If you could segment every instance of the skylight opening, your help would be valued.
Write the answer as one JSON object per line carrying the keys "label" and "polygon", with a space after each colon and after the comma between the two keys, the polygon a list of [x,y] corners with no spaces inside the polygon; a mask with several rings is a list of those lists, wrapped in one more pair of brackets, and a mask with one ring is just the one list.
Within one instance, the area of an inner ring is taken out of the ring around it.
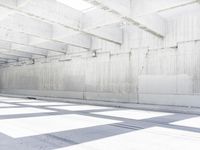
{"label": "skylight opening", "polygon": [[57,1],[66,5],[70,7],[80,11],[84,11],[92,8],[94,6],[82,0],[57,0]]}

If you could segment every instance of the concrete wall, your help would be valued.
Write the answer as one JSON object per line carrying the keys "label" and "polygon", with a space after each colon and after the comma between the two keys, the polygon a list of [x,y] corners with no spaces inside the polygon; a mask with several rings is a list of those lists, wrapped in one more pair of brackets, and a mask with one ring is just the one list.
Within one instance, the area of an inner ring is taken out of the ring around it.
{"label": "concrete wall", "polygon": [[61,97],[87,99],[88,100],[92,99],[99,100],[121,102],[126,102],[169,105],[194,106],[200,106],[200,95],[199,97],[200,89],[200,42],[186,42],[188,43],[179,44],[178,49],[160,49],[156,50],[138,49],[132,50],[131,53],[126,53],[109,55],[108,53],[100,54],[94,58],[75,58],[71,61],[61,62],[55,62],[43,64],[40,63],[30,66],[10,67],[1,69],[0,76],[0,82],[1,92],[5,93],[20,94],[43,96]]}
{"label": "concrete wall", "polygon": [[[100,100],[103,99],[117,99],[128,102],[131,101],[135,102],[135,92],[136,84],[129,84],[135,79],[130,77],[131,66],[131,62],[129,59],[129,54],[119,55],[113,56],[111,57],[107,54],[101,54],[103,55],[96,58],[77,58],[72,60],[68,62],[55,62],[43,64],[36,64],[32,66],[25,66],[5,68],[1,70],[0,75],[0,82],[1,88],[5,93],[9,88],[9,92],[16,93],[20,92],[30,94],[32,93],[41,95],[42,94],[35,91],[42,91],[42,93],[47,93],[42,96],[52,94],[56,97],[64,97],[83,98],[92,99],[96,97]],[[30,92],[24,92],[24,90],[31,90]]]}
{"label": "concrete wall", "polygon": [[[127,27],[129,32],[125,34],[126,41],[121,50],[116,50],[115,46],[97,39],[93,39],[95,44],[94,49],[101,49],[102,53],[97,55],[97,57],[86,58],[82,57],[78,58],[73,58],[72,61],[60,62],[53,62],[44,64],[36,63],[35,65],[4,68],[0,69],[0,88],[2,93],[22,94],[42,96],[76,98],[90,100],[94,99],[104,101],[127,102],[135,103],[152,104],[191,106],[200,107],[200,41],[200,29],[198,27],[200,23],[200,17],[183,16],[168,22],[167,34],[164,40],[158,38],[137,28],[132,27]],[[125,53],[126,50],[131,51],[130,53]],[[105,52],[110,50],[110,54]],[[182,22],[185,26],[183,29]],[[168,47],[175,47],[173,48],[166,48]]]}

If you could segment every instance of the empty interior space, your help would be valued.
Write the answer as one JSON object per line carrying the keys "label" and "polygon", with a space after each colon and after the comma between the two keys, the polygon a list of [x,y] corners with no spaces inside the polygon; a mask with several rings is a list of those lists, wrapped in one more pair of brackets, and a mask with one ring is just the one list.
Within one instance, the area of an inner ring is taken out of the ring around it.
{"label": "empty interior space", "polygon": [[148,150],[200,150],[200,0],[0,0],[0,150]]}

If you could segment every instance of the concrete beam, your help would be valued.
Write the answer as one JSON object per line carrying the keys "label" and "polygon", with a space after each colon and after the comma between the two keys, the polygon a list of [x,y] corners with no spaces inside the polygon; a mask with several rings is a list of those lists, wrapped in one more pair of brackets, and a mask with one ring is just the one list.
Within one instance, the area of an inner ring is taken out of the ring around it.
{"label": "concrete beam", "polygon": [[6,61],[8,60],[4,58],[0,58],[0,61]]}
{"label": "concrete beam", "polygon": [[83,18],[82,26],[84,30],[91,30],[98,29],[105,26],[110,26],[110,25],[118,23],[122,21],[119,17],[115,16],[112,14],[108,12],[104,11],[103,11],[100,9],[94,9],[88,12],[84,13]]}
{"label": "concrete beam", "polygon": [[0,63],[7,63],[7,59],[1,58],[0,59]]}
{"label": "concrete beam", "polygon": [[29,53],[22,52],[13,50],[1,49],[0,47],[0,53],[2,53],[6,55],[19,57],[22,58],[26,58],[31,59],[32,57],[33,56]]}
{"label": "concrete beam", "polygon": [[16,3],[17,7],[22,7],[28,4],[31,0],[16,0]]}
{"label": "concrete beam", "polygon": [[[157,13],[174,9],[199,2],[200,2],[200,0],[181,0],[183,1],[177,0],[170,1],[162,0],[153,0],[149,1],[143,0],[132,0],[129,7],[129,4],[125,4],[127,8],[131,8],[130,12],[125,12],[128,14],[130,13],[132,17],[133,17],[137,20],[143,24],[148,24],[148,25],[151,29],[155,29],[162,32],[164,30],[162,26],[158,24],[163,24],[163,21],[161,17],[156,14]],[[109,12],[111,10],[103,11],[98,10],[100,9],[95,9],[86,13],[85,13],[83,21],[83,27],[87,29],[95,29],[110,25],[118,22],[122,21],[120,18],[113,15],[110,15]],[[148,30],[145,26],[139,25],[140,28],[145,28],[143,29]],[[121,9],[122,12],[124,9],[122,4]],[[89,2],[94,3],[94,0]],[[104,9],[107,9],[102,6],[100,6]],[[117,3],[121,1],[117,0]],[[112,0],[109,2],[111,3]],[[114,6],[117,7],[118,9],[118,6]]]}
{"label": "concrete beam", "polygon": [[37,55],[47,57],[48,53],[48,51],[44,51],[43,49],[37,48],[31,46],[27,46],[18,44],[11,44],[11,50],[13,50],[29,53],[35,55]]}
{"label": "concrete beam", "polygon": [[[4,28],[0,28],[0,40],[6,42],[12,42],[14,44],[21,45],[22,47],[26,47],[26,51],[27,50],[33,51],[38,54],[43,54],[49,51],[51,51],[65,54],[66,52],[64,48],[66,47],[61,47],[56,48],[56,47],[51,48],[51,47],[46,48],[35,45],[34,42],[36,39],[40,39],[35,36],[31,36],[31,35],[18,32],[10,30]],[[63,45],[63,43],[61,42],[51,42],[56,44],[54,45]],[[49,41],[47,40],[42,40],[45,41]]]}
{"label": "concrete beam", "polygon": [[192,4],[196,3],[199,0],[172,0],[168,1],[164,0],[153,0],[149,1],[143,0],[132,0],[132,16],[138,17],[142,17],[145,16],[159,12],[166,11],[177,8]]}
{"label": "concrete beam", "polygon": [[115,41],[120,41],[121,44],[123,42],[122,35],[122,30],[119,25],[117,28],[115,25],[120,23],[122,20],[118,17],[111,14],[109,12],[103,11],[100,9],[94,9],[84,14],[82,25],[83,30],[91,33],[96,34],[107,37],[115,39]]}
{"label": "concrete beam", "polygon": [[[54,33],[54,26],[48,23],[42,22],[38,20],[31,18],[30,17],[18,14],[15,14],[7,18],[1,22],[0,27],[5,29],[12,30],[16,32],[27,34],[33,37],[40,38],[46,40],[63,43],[67,44],[71,46],[87,49],[89,49],[90,43],[84,43],[76,42],[78,41],[74,38],[70,41],[63,41],[62,38],[60,40],[58,36],[54,37],[53,31]],[[63,32],[63,29],[60,33],[67,35],[67,36],[72,35],[72,31],[74,35],[77,32],[73,32],[73,30],[69,29],[65,29]],[[81,37],[86,39],[89,37],[86,35]]]}
{"label": "concrete beam", "polygon": [[12,42],[8,42],[6,41],[0,40],[0,49],[6,50],[11,52],[12,51],[18,52],[17,51],[20,53],[20,52],[25,54],[25,53],[33,55],[38,55],[46,57],[48,54],[48,52],[42,51],[40,49],[36,49],[30,46],[26,46],[18,44],[13,44]]}
{"label": "concrete beam", "polygon": [[[5,2],[0,1],[0,7],[6,8],[29,17],[37,20],[41,22],[39,23],[45,23],[43,22],[53,25],[55,25],[63,27],[67,29],[72,29],[72,30],[76,31],[92,36],[115,43],[120,45],[121,43],[121,41],[115,41],[115,39],[106,37],[92,33],[82,30],[80,22],[82,15],[80,12],[78,13],[74,10],[73,9],[55,1],[56,0],[47,1],[49,0],[33,0],[35,1],[31,1],[27,6],[23,8],[19,8],[15,5],[7,5],[7,3]],[[61,13],[56,11],[57,10],[61,10],[63,12]],[[44,8],[43,6],[45,6],[45,10]],[[55,10],[55,11],[51,11],[54,10]]]}
{"label": "concrete beam", "polygon": [[[121,19],[125,21],[135,25],[142,29],[155,35],[159,37],[163,38],[165,35],[164,31],[157,30],[157,28],[153,28],[147,24],[146,23],[145,21],[141,22],[138,18],[136,18],[131,15],[132,9],[132,5],[131,3],[127,3],[123,5],[122,3],[125,3],[121,0],[116,0],[118,1],[110,0],[83,0],[90,3],[103,10],[111,13],[116,16],[117,16]],[[162,25],[163,24],[159,25],[162,26]],[[161,28],[163,27],[158,27]]]}
{"label": "concrete beam", "polygon": [[16,60],[16,61],[20,58],[15,56],[4,54],[3,55],[0,51],[0,58],[3,59],[12,60]]}

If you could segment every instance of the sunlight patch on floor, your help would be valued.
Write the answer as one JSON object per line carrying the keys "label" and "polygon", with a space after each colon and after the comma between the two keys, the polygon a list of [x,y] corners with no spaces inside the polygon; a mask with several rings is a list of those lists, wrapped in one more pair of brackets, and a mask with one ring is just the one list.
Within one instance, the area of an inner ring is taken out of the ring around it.
{"label": "sunlight patch on floor", "polygon": [[36,108],[27,107],[23,107],[21,108],[1,108],[0,111],[0,116],[5,115],[13,115],[26,114],[43,113],[54,112],[54,111],[42,109]]}
{"label": "sunlight patch on floor", "polygon": [[118,117],[130,119],[137,119],[135,120],[146,119],[156,117],[166,116],[168,115],[172,115],[172,113],[157,112],[151,111],[135,110],[118,110],[114,111],[108,111],[102,112],[92,113],[94,114],[103,115],[107,116]]}
{"label": "sunlight patch on floor", "polygon": [[200,130],[200,117],[194,117],[196,118],[192,118],[179,121],[171,123],[172,124],[174,125],[178,125],[188,127],[199,128]]}
{"label": "sunlight patch on floor", "polygon": [[160,150],[190,150],[188,149],[195,150],[199,150],[200,144],[199,139],[200,141],[200,133],[190,132],[160,127],[153,127],[151,128],[145,129],[131,132],[106,138],[85,143],[67,147],[65,148],[55,149],[58,150],[109,150]]}
{"label": "sunlight patch on floor", "polygon": [[79,115],[70,114],[68,115],[59,115],[51,116],[35,117],[25,118],[11,119],[1,120],[0,123],[0,132],[1,132],[11,137],[16,138],[45,134],[56,132],[73,130],[74,129],[78,129],[103,125],[115,123],[119,122],[119,121],[108,119],[104,119]]}

